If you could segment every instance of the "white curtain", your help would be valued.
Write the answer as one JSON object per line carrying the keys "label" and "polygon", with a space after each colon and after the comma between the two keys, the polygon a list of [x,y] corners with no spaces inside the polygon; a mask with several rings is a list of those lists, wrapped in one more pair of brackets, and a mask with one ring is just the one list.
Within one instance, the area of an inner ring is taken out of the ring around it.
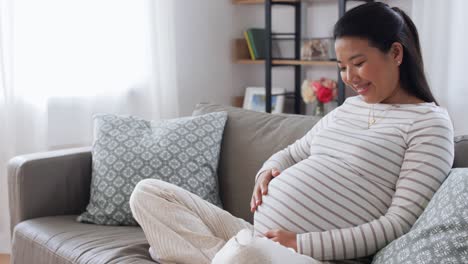
{"label": "white curtain", "polygon": [[412,16],[419,31],[426,73],[430,83],[431,89],[441,105],[448,109],[454,125],[456,135],[464,134],[468,134],[468,118],[465,116],[468,111],[468,75],[466,71],[468,59],[468,51],[467,47],[468,39],[468,23],[466,11],[468,10],[468,1],[464,0],[451,0],[447,1],[433,0],[413,0]]}
{"label": "white curtain", "polygon": [[156,0],[82,0],[78,1],[60,0],[0,0],[0,217],[0,253],[9,252],[9,225],[6,170],[7,161],[15,155],[61,148],[90,145],[92,141],[92,114],[101,112],[136,115],[148,119],[170,118],[178,116],[178,103],[175,62],[174,17],[174,1]]}

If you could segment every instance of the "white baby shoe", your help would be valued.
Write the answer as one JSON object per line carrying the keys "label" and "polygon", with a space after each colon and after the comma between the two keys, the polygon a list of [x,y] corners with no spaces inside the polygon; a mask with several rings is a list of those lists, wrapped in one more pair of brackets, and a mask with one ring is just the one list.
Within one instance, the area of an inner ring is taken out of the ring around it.
{"label": "white baby shoe", "polygon": [[243,229],[235,236],[231,238],[215,256],[212,261],[212,264],[268,264],[282,264],[286,263],[297,264],[316,264],[321,263],[308,256],[302,255],[295,252],[293,248],[288,248],[278,243],[263,237],[257,237],[253,235],[253,231],[247,229]]}

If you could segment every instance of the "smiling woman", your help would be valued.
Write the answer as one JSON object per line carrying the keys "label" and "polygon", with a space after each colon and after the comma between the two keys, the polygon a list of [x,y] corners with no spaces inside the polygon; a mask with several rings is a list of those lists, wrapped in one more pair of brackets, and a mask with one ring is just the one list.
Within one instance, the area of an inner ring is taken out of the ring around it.
{"label": "smiling woman", "polygon": [[[342,79],[349,86],[359,93],[369,103],[403,103],[436,102],[432,94],[425,76],[418,33],[414,24],[404,12],[398,8],[381,8],[381,3],[360,6],[350,11],[336,23],[334,31],[336,53]],[[366,17],[362,17],[363,9],[369,10]],[[370,25],[369,21],[374,21]]]}
{"label": "smiling woman", "polygon": [[[323,260],[349,259],[369,256],[409,230],[447,175],[453,160],[453,128],[446,110],[438,107],[432,95],[424,75],[417,30],[404,12],[381,3],[369,3],[350,10],[336,23],[334,31],[337,60],[343,81],[358,93],[358,97],[348,98],[345,103],[326,116],[304,137],[284,150],[273,155],[259,172],[251,206],[259,209],[255,214],[255,227],[258,232],[268,234],[271,229],[285,230],[284,234],[275,236],[276,241],[288,246],[292,240],[297,243],[298,252]],[[444,150],[444,154],[432,156],[439,148]]]}
{"label": "smiling woman", "polygon": [[400,43],[394,43],[391,49],[388,53],[383,53],[378,49],[371,46],[368,40],[352,37],[343,37],[336,40],[336,51],[339,56],[338,62],[342,79],[350,87],[363,97],[366,102],[371,103],[401,103],[402,97],[406,97],[407,103],[423,101],[413,96],[411,98],[400,85],[399,80],[399,68],[403,55],[403,49]]}

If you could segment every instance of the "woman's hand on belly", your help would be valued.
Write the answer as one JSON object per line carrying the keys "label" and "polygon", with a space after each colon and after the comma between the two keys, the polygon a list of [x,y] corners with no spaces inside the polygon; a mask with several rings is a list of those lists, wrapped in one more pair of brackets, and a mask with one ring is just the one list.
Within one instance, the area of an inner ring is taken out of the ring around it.
{"label": "woman's hand on belly", "polygon": [[283,230],[279,229],[273,229],[275,230],[270,230],[265,233],[266,237],[273,241],[278,242],[282,245],[289,248],[293,248],[297,253],[297,242],[296,238],[297,234],[293,232]]}
{"label": "woman's hand on belly", "polygon": [[267,170],[262,173],[258,178],[256,183],[254,187],[253,193],[250,204],[251,208],[251,212],[254,212],[257,208],[262,202],[262,196],[267,194],[268,190],[268,185],[271,180],[279,175],[280,175],[280,171],[278,169],[274,168],[273,169]]}

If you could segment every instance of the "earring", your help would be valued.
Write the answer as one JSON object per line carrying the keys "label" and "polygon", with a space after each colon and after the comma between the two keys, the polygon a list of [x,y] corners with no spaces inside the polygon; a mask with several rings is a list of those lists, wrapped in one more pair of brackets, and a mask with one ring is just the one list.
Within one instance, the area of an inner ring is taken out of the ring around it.
{"label": "earring", "polygon": [[397,64],[400,65],[401,63],[401,61],[397,61]]}

